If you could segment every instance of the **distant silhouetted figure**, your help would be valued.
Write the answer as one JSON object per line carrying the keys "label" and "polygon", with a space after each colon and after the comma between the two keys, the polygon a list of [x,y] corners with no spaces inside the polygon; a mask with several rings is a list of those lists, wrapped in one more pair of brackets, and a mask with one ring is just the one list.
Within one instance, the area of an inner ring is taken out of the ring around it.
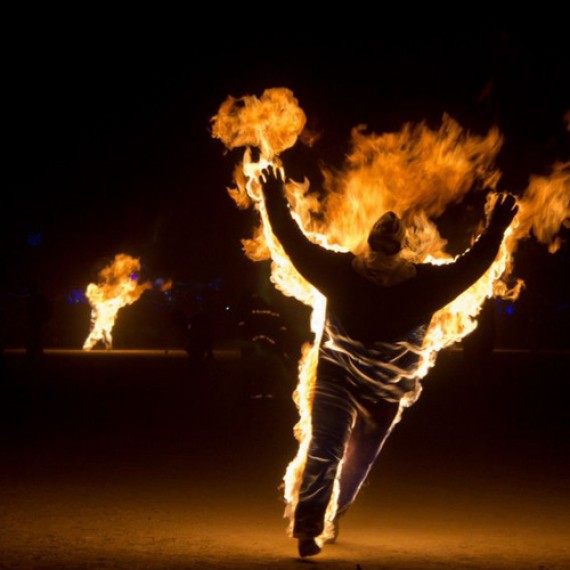
{"label": "distant silhouetted figure", "polygon": [[285,346],[285,338],[288,332],[286,324],[277,308],[268,303],[259,293],[254,292],[245,296],[241,304],[238,328],[241,358],[243,383],[250,399],[273,398],[284,386],[286,377],[288,356]]}
{"label": "distant silhouetted figure", "polygon": [[214,316],[211,310],[207,307],[202,307],[187,321],[187,333],[186,337],[185,348],[192,363],[201,368],[207,362],[214,359],[213,349],[214,339]]}
{"label": "distant silhouetted figure", "polygon": [[25,305],[26,337],[26,355],[29,362],[32,366],[40,365],[43,361],[43,338],[45,326],[51,318],[52,314],[52,303],[39,290],[35,282],[30,285]]}

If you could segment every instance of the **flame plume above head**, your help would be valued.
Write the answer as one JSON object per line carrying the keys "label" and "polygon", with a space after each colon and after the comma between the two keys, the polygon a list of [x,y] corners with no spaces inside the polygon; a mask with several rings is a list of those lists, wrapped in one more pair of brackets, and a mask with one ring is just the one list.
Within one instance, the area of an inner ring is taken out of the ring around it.
{"label": "flame plume above head", "polygon": [[[343,168],[336,170],[323,168],[324,197],[319,199],[310,193],[309,182],[288,181],[284,187],[292,215],[308,239],[324,247],[358,254],[364,250],[370,228],[383,213],[392,210],[401,217],[407,228],[407,244],[401,255],[416,263],[450,263],[454,258],[445,251],[446,242],[440,235],[433,219],[442,214],[449,205],[461,202],[469,192],[484,192],[487,197],[485,211],[487,216],[498,197],[497,188],[501,174],[494,164],[502,143],[502,136],[495,127],[483,136],[468,133],[451,117],[444,115],[439,129],[435,130],[423,124],[406,124],[399,132],[379,134],[367,133],[363,125],[352,130],[350,151]],[[326,299],[296,271],[271,230],[260,186],[261,170],[269,165],[285,170],[278,154],[297,143],[307,120],[292,92],[284,87],[265,90],[261,96],[228,97],[212,120],[212,136],[221,140],[228,149],[245,147],[243,158],[234,171],[234,187],[227,191],[239,208],[255,208],[260,221],[251,238],[242,240],[245,254],[254,261],[271,259],[271,280],[280,291],[312,307],[311,329],[315,336],[313,343],[303,346],[299,369],[299,380],[294,396],[300,416],[294,432],[299,444],[298,452],[287,468],[284,479],[287,516],[292,519],[311,433],[311,390],[315,382],[318,351],[325,322]],[[433,317],[428,328],[416,377],[422,379],[434,363],[439,350],[458,341],[475,329],[477,316],[485,299],[494,296],[515,299],[524,283],[512,279],[512,256],[519,241],[532,233],[553,251],[560,245],[556,237],[562,224],[567,224],[570,213],[570,163],[555,165],[550,176],[532,179],[526,192],[518,199],[519,211],[507,230],[497,258],[481,279]],[[415,401],[421,389],[418,381],[418,390],[401,401],[401,410]],[[330,521],[337,505],[334,493],[326,518]],[[259,159],[252,161],[251,147],[259,148]],[[331,529],[328,524],[321,538],[326,538]]]}
{"label": "flame plume above head", "polygon": [[99,272],[99,284],[91,283],[87,286],[86,295],[92,308],[90,332],[83,345],[83,350],[90,350],[101,340],[107,349],[112,349],[112,332],[119,310],[123,307],[131,304],[138,300],[144,291],[153,287],[149,281],[139,285],[137,274],[140,269],[140,260],[125,254],[117,254],[112,262]]}

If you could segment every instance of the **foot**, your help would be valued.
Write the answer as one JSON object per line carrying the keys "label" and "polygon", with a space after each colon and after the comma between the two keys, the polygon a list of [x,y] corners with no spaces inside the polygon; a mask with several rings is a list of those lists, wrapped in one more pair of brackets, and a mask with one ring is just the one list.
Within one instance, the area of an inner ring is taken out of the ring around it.
{"label": "foot", "polygon": [[303,558],[316,555],[320,553],[321,549],[316,542],[314,538],[300,538],[298,541],[298,548],[300,556]]}
{"label": "foot", "polygon": [[333,544],[336,542],[339,532],[339,516],[338,516],[333,519],[332,524],[332,528],[333,534],[325,540],[325,544]]}

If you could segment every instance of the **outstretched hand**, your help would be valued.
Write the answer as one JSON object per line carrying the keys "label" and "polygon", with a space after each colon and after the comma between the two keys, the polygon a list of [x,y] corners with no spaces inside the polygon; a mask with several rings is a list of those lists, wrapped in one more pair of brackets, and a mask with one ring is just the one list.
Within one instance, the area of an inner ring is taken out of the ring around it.
{"label": "outstretched hand", "polygon": [[267,167],[261,170],[261,182],[265,192],[272,194],[278,192],[282,192],[284,185],[284,180],[282,176],[282,170],[274,167]]}
{"label": "outstretched hand", "polygon": [[490,217],[490,225],[497,225],[504,228],[508,227],[518,210],[518,206],[513,195],[507,193],[499,196],[495,204]]}

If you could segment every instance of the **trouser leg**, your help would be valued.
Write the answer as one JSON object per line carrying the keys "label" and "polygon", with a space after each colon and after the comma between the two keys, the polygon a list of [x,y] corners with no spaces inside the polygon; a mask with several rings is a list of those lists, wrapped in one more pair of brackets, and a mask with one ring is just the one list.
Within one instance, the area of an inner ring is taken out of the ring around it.
{"label": "trouser leg", "polygon": [[398,412],[399,404],[381,400],[377,402],[361,402],[362,406],[352,430],[344,457],[340,479],[340,490],[337,511],[337,516],[343,514],[354,501],[359,491],[390,433],[393,422]]}
{"label": "trouser leg", "polygon": [[306,464],[303,473],[298,502],[295,513],[293,535],[298,538],[316,537],[322,533],[324,526],[324,516],[332,494],[333,486],[339,464],[344,454],[345,448],[356,413],[352,397],[342,383],[342,370],[330,363],[323,361],[319,363],[312,407],[312,436],[309,446]]}

